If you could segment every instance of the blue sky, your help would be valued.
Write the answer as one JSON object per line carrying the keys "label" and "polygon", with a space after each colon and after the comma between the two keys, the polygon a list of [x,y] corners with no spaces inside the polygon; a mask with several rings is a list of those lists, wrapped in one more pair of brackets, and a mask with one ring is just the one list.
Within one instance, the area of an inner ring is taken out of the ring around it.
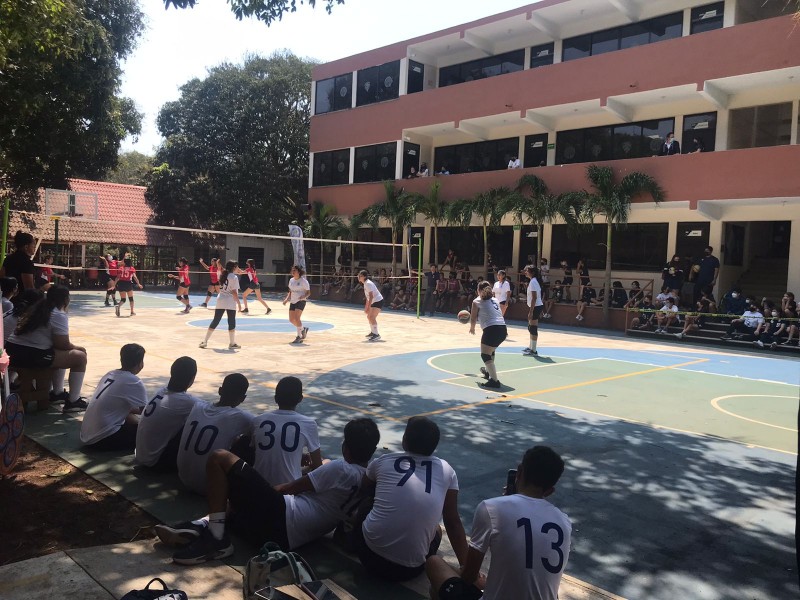
{"label": "blue sky", "polygon": [[203,78],[209,68],[226,61],[239,62],[248,54],[268,55],[277,50],[286,48],[298,55],[326,62],[484,17],[531,3],[518,0],[347,0],[346,4],[335,6],[331,16],[322,7],[322,0],[314,10],[305,5],[269,27],[255,20],[237,21],[225,0],[199,0],[194,9],[165,11],[162,0],[141,0],[148,27],[137,48],[124,65],[122,94],[134,99],[139,110],[145,114],[142,133],[136,143],[130,138],[123,142],[122,151],[136,150],[151,155],[161,139],[156,129],[155,118],[163,103],[179,98],[179,87],[194,77]]}

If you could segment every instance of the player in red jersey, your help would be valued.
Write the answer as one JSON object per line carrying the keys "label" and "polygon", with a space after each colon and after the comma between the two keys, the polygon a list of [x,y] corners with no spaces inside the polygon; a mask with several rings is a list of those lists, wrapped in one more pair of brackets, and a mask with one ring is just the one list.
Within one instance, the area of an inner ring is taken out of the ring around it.
{"label": "player in red jersey", "polygon": [[185,257],[181,257],[179,260],[179,264],[177,270],[179,275],[169,274],[169,278],[178,280],[178,287],[176,297],[185,307],[183,313],[188,313],[191,311],[192,307],[189,300],[189,289],[191,281],[189,275],[189,263]]}
{"label": "player in red jersey", "polygon": [[54,277],[65,281],[65,276],[59,273],[55,273],[50,265],[53,264],[53,255],[48,255],[44,257],[45,266],[41,267],[38,276],[35,281],[35,287],[45,292],[52,286]]}
{"label": "player in red jersey", "polygon": [[210,278],[210,282],[207,289],[207,295],[204,302],[200,306],[206,308],[214,293],[218,294],[220,290],[219,281],[219,277],[220,267],[218,258],[212,258],[208,266],[201,258],[199,261],[201,266],[209,271]]}
{"label": "player in red jersey", "polygon": [[126,296],[130,301],[130,317],[136,314],[134,310],[133,282],[135,282],[139,289],[143,288],[135,274],[136,270],[132,265],[132,259],[126,255],[120,267],[116,287],[120,294],[120,301],[115,307],[116,316],[119,317],[121,308],[126,301]]}
{"label": "player in red jersey", "polygon": [[102,274],[101,281],[105,282],[107,288],[105,302],[105,306],[110,306],[109,298],[113,299],[113,304],[117,305],[116,294],[116,278],[118,274],[118,262],[115,256],[107,253],[106,257],[100,257],[100,260],[105,264],[105,273]]}
{"label": "player in red jersey", "polygon": [[256,298],[266,309],[266,314],[268,315],[273,311],[263,299],[254,260],[252,259],[248,259],[245,271],[249,278],[248,286],[242,296],[244,307],[241,312],[245,314],[249,313],[247,306],[247,297],[251,292],[255,292]]}

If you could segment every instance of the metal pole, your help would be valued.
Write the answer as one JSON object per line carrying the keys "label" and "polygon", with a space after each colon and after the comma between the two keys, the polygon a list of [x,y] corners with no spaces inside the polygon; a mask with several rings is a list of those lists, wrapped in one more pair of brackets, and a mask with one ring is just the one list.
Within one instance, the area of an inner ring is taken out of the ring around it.
{"label": "metal pole", "polygon": [[6,254],[7,243],[10,202],[10,198],[7,196],[4,201],[3,212],[3,219],[2,232],[0,244],[0,265],[4,261]]}
{"label": "metal pole", "polygon": [[55,221],[54,244],[55,242],[55,261],[54,259],[55,264],[59,264],[58,260],[59,260],[60,251],[59,244],[59,223],[60,219],[57,217],[52,217]]}
{"label": "metal pole", "polygon": [[417,291],[417,317],[419,320],[420,314],[421,292],[421,278],[422,262],[423,242],[423,238],[422,234],[419,234],[418,258]]}

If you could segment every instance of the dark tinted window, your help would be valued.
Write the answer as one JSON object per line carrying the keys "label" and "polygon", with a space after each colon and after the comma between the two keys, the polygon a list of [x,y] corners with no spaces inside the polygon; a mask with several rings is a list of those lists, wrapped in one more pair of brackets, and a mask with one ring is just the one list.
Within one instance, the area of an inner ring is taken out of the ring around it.
{"label": "dark tinted window", "polygon": [[635,23],[630,25],[625,26],[620,29],[620,49],[624,49],[644,45],[650,43],[650,29],[641,23]]}
{"label": "dark tinted window", "polygon": [[344,75],[338,76],[335,79],[334,110],[348,109],[352,107],[352,72]]}
{"label": "dark tinted window", "polygon": [[547,159],[547,148],[548,138],[547,134],[526,135],[524,149],[524,161],[523,166],[526,168],[546,165]]}
{"label": "dark tinted window", "polygon": [[564,62],[590,56],[592,47],[591,34],[588,34],[564,40],[563,44],[562,61]]}
{"label": "dark tinted window", "polygon": [[319,81],[316,84],[315,107],[315,114],[323,114],[334,110],[334,99],[335,79],[333,78]]}
{"label": "dark tinted window", "polygon": [[556,164],[563,164],[646,157],[658,155],[664,139],[674,126],[674,118],[603,127],[558,132],[556,147]]}
{"label": "dark tinted window", "polygon": [[674,130],[674,119],[665,119],[641,122],[643,143],[642,156],[650,156],[659,154],[662,145],[668,133]]}
{"label": "dark tinted window", "polygon": [[553,64],[554,50],[554,43],[550,43],[530,48],[531,49],[530,69]]}
{"label": "dark tinted window", "polygon": [[395,180],[396,143],[387,143],[371,146],[355,148],[355,158],[354,183],[360,183],[389,180]]}
{"label": "dark tinted window", "polygon": [[313,165],[313,186],[323,186],[331,184],[332,162],[332,157],[330,152],[319,152],[314,154]]}
{"label": "dark tinted window", "polygon": [[650,43],[664,40],[678,38],[682,37],[683,25],[683,18],[682,13],[676,13],[651,19],[645,23],[650,31]]}
{"label": "dark tinted window", "polygon": [[519,49],[511,52],[445,67],[439,69],[439,87],[443,87],[518,71],[523,70],[525,49]]}
{"label": "dark tinted window", "polygon": [[622,159],[646,156],[652,155],[643,149],[650,146],[643,144],[642,137],[642,127],[637,124],[627,124],[613,127],[613,159]]}
{"label": "dark tinted window", "polygon": [[498,170],[507,168],[510,158],[517,155],[519,142],[518,138],[507,138],[500,140],[496,140],[437,148],[435,152],[435,166],[436,172],[440,171],[442,166],[446,166],[448,171],[452,174]]}
{"label": "dark tinted window", "polygon": [[587,161],[599,161],[610,160],[612,157],[612,127],[597,127],[584,130],[584,156]]}
{"label": "dark tinted window", "polygon": [[724,7],[724,1],[692,9],[691,14],[691,34],[695,34],[722,28],[723,27]]}
{"label": "dark tinted window", "polygon": [[372,67],[357,71],[357,91],[356,95],[357,101],[357,106],[361,106],[374,103],[376,99],[378,84],[378,67]]}
{"label": "dark tinted window", "polygon": [[614,229],[612,241],[614,250],[612,261],[612,269],[642,271],[660,271],[666,259],[668,240],[668,223],[629,224],[631,223]]}
{"label": "dark tinted window", "polygon": [[253,259],[255,264],[256,269],[264,269],[264,255],[265,251],[263,247],[249,247],[239,246],[239,255],[238,260],[240,265],[244,265],[248,259]]}
{"label": "dark tinted window", "polygon": [[384,64],[378,67],[378,91],[375,101],[382,101],[394,99],[399,96],[399,69],[400,65],[399,60]]}
{"label": "dark tinted window", "polygon": [[694,115],[688,115],[684,117],[682,144],[682,149],[683,153],[689,153],[698,150],[705,152],[714,151],[715,147],[717,112],[713,112]]}
{"label": "dark tinted window", "polygon": [[584,162],[583,145],[584,136],[582,130],[575,130],[571,131],[557,132],[556,153],[556,164],[567,164]]}
{"label": "dark tinted window", "polygon": [[439,174],[443,169],[452,173],[456,163],[455,160],[455,147],[453,146],[435,148],[435,158],[434,163],[435,172]]}
{"label": "dark tinted window", "polygon": [[341,185],[349,183],[349,165],[350,149],[344,149],[327,152],[319,152],[314,154],[313,167],[313,186]]}
{"label": "dark tinted window", "polygon": [[615,51],[619,49],[619,41],[620,33],[619,29],[614,29],[603,31],[592,33],[592,47],[591,52],[593,56],[609,52]]}
{"label": "dark tinted window", "polygon": [[410,94],[423,91],[424,85],[424,64],[411,60],[409,60],[408,67],[408,74],[407,93]]}

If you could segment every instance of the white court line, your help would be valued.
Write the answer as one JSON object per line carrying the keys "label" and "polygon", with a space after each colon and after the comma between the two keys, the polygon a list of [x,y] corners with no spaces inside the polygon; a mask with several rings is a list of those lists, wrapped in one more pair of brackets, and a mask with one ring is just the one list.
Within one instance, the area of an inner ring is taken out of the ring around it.
{"label": "white court line", "polygon": [[[541,365],[534,365],[515,369],[503,370],[498,370],[497,373],[501,374],[529,370],[534,370],[549,367],[568,365],[598,360],[602,360],[601,356],[594,358],[573,360],[557,363],[553,363]],[[449,383],[453,379],[457,379],[465,377],[471,377],[471,374],[458,374],[457,378],[449,378],[441,380],[440,381]]]}
{"label": "white court line", "polygon": [[[447,356],[460,355],[475,354],[472,352],[452,352],[450,353],[446,353],[438,354],[429,358],[426,362],[429,367],[449,374],[460,376],[469,376],[464,374],[451,371],[444,369],[433,364],[433,361],[438,358]],[[566,363],[557,363],[560,364],[566,364],[574,362],[579,362],[583,360],[593,360],[591,359],[575,359],[570,357],[554,356],[549,356],[546,358],[558,358],[563,359]],[[501,355],[508,354],[512,354],[510,353],[502,352]]]}
{"label": "white court line", "polygon": [[754,398],[778,398],[796,400],[795,396],[760,395],[741,394],[739,395],[729,395],[717,397],[711,400],[711,405],[721,412],[735,418],[753,423],[787,431],[794,433],[797,433],[797,429],[785,427],[749,418],[730,411],[723,408],[719,405],[719,402],[726,399],[743,397]]}

